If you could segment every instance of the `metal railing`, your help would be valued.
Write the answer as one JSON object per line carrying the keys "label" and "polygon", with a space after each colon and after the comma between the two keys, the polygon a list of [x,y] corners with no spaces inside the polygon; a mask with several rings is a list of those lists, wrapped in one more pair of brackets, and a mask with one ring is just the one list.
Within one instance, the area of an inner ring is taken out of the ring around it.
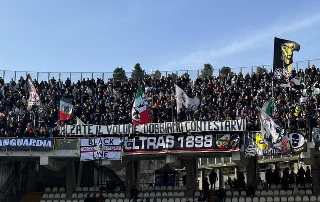
{"label": "metal railing", "polygon": [[[98,78],[106,81],[113,78],[113,72],[48,72],[26,71],[0,70],[0,77],[2,77],[6,83],[9,83],[11,80],[18,81],[21,76],[25,78],[29,74],[38,81],[48,81],[53,77],[57,80],[65,81],[68,77],[73,83],[79,80],[90,78],[88,79],[96,79]],[[202,69],[197,69],[193,70],[187,70],[165,71],[160,71],[161,75],[167,77],[170,75],[174,74],[177,76],[181,76],[185,74],[188,74],[192,80],[193,80],[201,76]],[[231,72],[236,73],[242,73],[243,75],[250,74],[257,72],[258,68],[263,68],[268,71],[272,71],[273,67],[272,65],[257,65],[259,66],[241,67],[231,67]],[[297,70],[301,69],[303,70],[309,66],[315,65],[316,67],[320,67],[320,59],[313,59],[311,60],[299,61],[292,63],[292,68]],[[212,76],[218,76],[222,68],[215,68],[214,66]],[[130,78],[132,72],[126,72],[127,78]],[[147,75],[150,75],[155,72],[151,72]]]}

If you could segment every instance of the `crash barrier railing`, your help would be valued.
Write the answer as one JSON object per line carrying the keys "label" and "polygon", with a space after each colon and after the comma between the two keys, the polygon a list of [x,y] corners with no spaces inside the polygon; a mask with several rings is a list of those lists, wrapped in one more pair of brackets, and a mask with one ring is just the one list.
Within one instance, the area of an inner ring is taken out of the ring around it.
{"label": "crash barrier railing", "polygon": [[[29,73],[33,79],[37,79],[39,81],[48,81],[54,77],[57,81],[59,79],[64,82],[68,77],[73,83],[79,80],[90,78],[88,79],[96,79],[98,78],[106,81],[113,78],[113,72],[54,72],[22,71],[0,70],[0,77],[2,77],[7,84],[12,80],[17,81],[22,77],[26,78]],[[158,71],[161,73],[157,76],[163,76],[167,77],[170,75],[174,74],[177,76],[181,76],[185,74],[188,74],[192,80],[193,80],[201,76],[204,70],[202,69],[196,69],[194,70],[188,70],[166,71]],[[269,72],[272,71],[273,67],[272,65],[256,65],[258,66],[242,67],[231,67],[231,72],[237,73],[241,73],[244,75],[248,74],[252,74],[256,72],[261,68],[265,69]],[[299,61],[292,63],[292,69],[296,69],[296,71],[307,68],[308,66],[312,67],[314,64],[316,67],[320,67],[320,59],[313,59],[311,60]],[[218,76],[220,73],[222,68],[217,68],[213,67],[213,71],[208,74],[212,73],[213,76]],[[132,72],[125,72],[127,78],[131,78]],[[153,72],[147,72],[148,75],[152,75],[156,72],[152,71]]]}

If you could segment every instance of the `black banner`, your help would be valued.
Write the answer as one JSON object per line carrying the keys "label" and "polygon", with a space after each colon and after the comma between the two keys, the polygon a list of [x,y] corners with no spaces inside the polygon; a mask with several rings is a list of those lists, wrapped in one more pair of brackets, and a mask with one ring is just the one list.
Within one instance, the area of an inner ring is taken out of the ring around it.
{"label": "black banner", "polygon": [[124,152],[126,155],[137,154],[147,154],[170,153],[181,153],[204,152],[223,152],[238,151],[239,149],[240,135],[236,134],[225,134],[221,135],[190,135],[182,136],[164,135],[147,137],[145,136],[131,137],[133,138],[126,137],[124,141]]}
{"label": "black banner", "polygon": [[289,79],[291,75],[291,66],[293,62],[293,52],[295,51],[299,51],[301,46],[297,43],[293,41],[277,38],[275,36],[274,45],[274,58],[273,67],[274,79],[277,80],[284,80],[289,83]]}
{"label": "black banner", "polygon": [[3,150],[26,150],[45,151],[49,151],[53,149],[54,139],[52,138],[0,138],[0,149]]}

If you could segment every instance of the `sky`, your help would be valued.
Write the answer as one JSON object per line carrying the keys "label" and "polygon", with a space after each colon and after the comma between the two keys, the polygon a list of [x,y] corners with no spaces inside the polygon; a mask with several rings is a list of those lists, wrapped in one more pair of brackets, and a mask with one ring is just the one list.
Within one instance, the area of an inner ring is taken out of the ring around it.
{"label": "sky", "polygon": [[[272,64],[273,58],[273,42],[275,37],[293,40],[301,45],[300,52],[294,52],[294,61],[301,61],[320,58],[320,54],[318,50],[320,46],[319,34],[320,28],[320,1],[314,0],[303,1],[289,0],[280,1],[276,0],[263,1],[243,0],[226,1],[204,0],[89,0],[0,0],[0,70],[12,70],[46,72],[111,72],[117,67],[121,67],[130,73],[136,63],[140,63],[142,68],[148,72],[158,70],[164,71],[195,70],[203,68],[203,63],[210,63],[215,69],[227,66],[234,68],[267,65]],[[320,60],[316,62],[320,68]]]}

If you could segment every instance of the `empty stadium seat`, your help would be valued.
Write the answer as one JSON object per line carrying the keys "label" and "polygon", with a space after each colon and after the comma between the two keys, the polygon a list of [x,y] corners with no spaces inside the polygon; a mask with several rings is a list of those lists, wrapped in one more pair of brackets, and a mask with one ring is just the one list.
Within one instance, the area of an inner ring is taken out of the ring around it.
{"label": "empty stadium seat", "polygon": [[73,193],[71,197],[73,198],[77,198],[77,193]]}
{"label": "empty stadium seat", "polygon": [[273,198],[271,197],[267,197],[267,202],[273,202]]}
{"label": "empty stadium seat", "polygon": [[280,202],[280,197],[277,196],[273,198],[273,201],[276,202]]}
{"label": "empty stadium seat", "polygon": [[52,190],[52,192],[58,192],[59,191],[58,187],[53,187]]}
{"label": "empty stadium seat", "polygon": [[59,201],[61,202],[67,202],[63,199],[61,200]]}
{"label": "empty stadium seat", "polygon": [[258,190],[262,190],[263,188],[263,186],[262,185],[258,185],[257,188]]}
{"label": "empty stadium seat", "polygon": [[246,196],[246,191],[241,191],[240,194],[242,196]]}
{"label": "empty stadium seat", "polygon": [[150,195],[150,197],[155,197],[155,192],[151,192]]}
{"label": "empty stadium seat", "polygon": [[253,197],[252,202],[259,202],[259,198],[257,197]]}
{"label": "empty stadium seat", "polygon": [[282,189],[282,185],[280,183],[278,186],[277,184],[277,189],[280,189],[278,190]]}
{"label": "empty stadium seat", "polygon": [[88,192],[88,187],[83,187],[82,191],[87,192]]}
{"label": "empty stadium seat", "polygon": [[168,186],[167,189],[168,191],[173,190],[173,187],[172,186]]}
{"label": "empty stadium seat", "polygon": [[173,195],[174,197],[178,197],[179,196],[179,192],[174,192]]}
{"label": "empty stadium seat", "polygon": [[50,187],[46,187],[45,190],[45,192],[51,192],[51,188]]}
{"label": "empty stadium seat", "polygon": [[298,185],[298,189],[303,189],[305,187],[303,185],[299,183]]}
{"label": "empty stadium seat", "polygon": [[272,184],[270,188],[273,190],[277,189],[277,186],[274,184]]}
{"label": "empty stadium seat", "polygon": [[48,197],[48,194],[44,193],[46,194],[43,194],[42,198],[45,199],[49,198]]}
{"label": "empty stadium seat", "polygon": [[273,193],[275,196],[279,196],[280,194],[279,190],[274,190]]}
{"label": "empty stadium seat", "polygon": [[300,191],[299,189],[299,194],[302,196],[306,194],[305,191],[306,190],[301,189]]}
{"label": "empty stadium seat", "polygon": [[146,192],[144,191],[148,191],[148,187],[141,187],[141,191]]}
{"label": "empty stadium seat", "polygon": [[[114,193],[114,197],[117,198],[119,197],[119,193]],[[149,197],[149,194],[150,193],[146,192],[148,195],[147,197]]]}
{"label": "empty stadium seat", "polygon": [[232,198],[232,202],[238,202],[238,198],[234,197]]}
{"label": "empty stadium seat", "polygon": [[48,202],[54,202],[50,199],[48,200],[46,201]]}
{"label": "empty stadium seat", "polygon": [[293,194],[292,190],[287,190],[286,193],[287,196],[292,196]]}
{"label": "empty stadium seat", "polygon": [[317,201],[320,201],[320,196],[318,196],[317,199]]}
{"label": "empty stadium seat", "polygon": [[281,202],[287,202],[287,197],[283,196],[281,198]]}
{"label": "empty stadium seat", "polygon": [[303,196],[302,201],[306,202],[309,201],[309,197],[307,196]]}
{"label": "empty stadium seat", "polygon": [[317,200],[316,196],[310,196],[310,201],[315,202],[313,201],[317,201]]}
{"label": "empty stadium seat", "polygon": [[145,198],[149,197],[149,193],[147,192],[146,191],[143,195],[144,198],[145,196]]}
{"label": "empty stadium seat", "polygon": [[225,189],[230,189],[232,188],[228,185],[225,185]]}
{"label": "empty stadium seat", "polygon": [[[156,197],[161,197],[161,192],[156,192]],[[173,192],[172,195],[173,197]]]}
{"label": "empty stadium seat", "polygon": [[260,197],[260,198],[259,202],[266,202],[266,198],[264,197]]}
{"label": "empty stadium seat", "polygon": [[109,202],[117,202],[117,200],[115,199],[111,199],[111,201]]}
{"label": "empty stadium seat", "polygon": [[232,202],[231,199],[232,198],[227,198],[226,197],[225,202]]}
{"label": "empty stadium seat", "polygon": [[[108,197],[111,198],[113,198],[113,193],[108,193]],[[138,195],[138,197],[143,197],[143,193],[140,192]]]}
{"label": "empty stadium seat", "polygon": [[50,197],[50,199],[54,198],[54,194],[52,193],[51,192],[48,196],[49,199]]}
{"label": "empty stadium seat", "polygon": [[245,198],[243,197],[241,197],[237,200],[240,202],[245,202]]}
{"label": "empty stadium seat", "polygon": [[179,196],[178,194],[179,197],[184,197],[185,195],[185,193],[183,192],[179,192]]}
{"label": "empty stadium seat", "polygon": [[186,198],[182,198],[181,201],[182,202],[186,202],[188,200]]}
{"label": "empty stadium seat", "polygon": [[61,196],[59,197],[63,199],[66,198],[66,193],[62,193],[59,195]]}
{"label": "empty stadium seat", "polygon": [[256,193],[255,194],[256,196],[260,196],[261,192],[258,190],[254,192]]}
{"label": "empty stadium seat", "polygon": [[232,196],[232,192],[231,191],[227,191],[226,194],[226,196]]}
{"label": "empty stadium seat", "polygon": [[199,197],[200,196],[200,192],[198,191],[196,191],[194,195],[195,197]]}
{"label": "empty stadium seat", "polygon": [[266,190],[262,190],[260,195],[262,196],[266,196],[267,194]]}
{"label": "empty stadium seat", "polygon": [[268,190],[267,193],[268,196],[272,196],[273,195],[273,191],[272,190]]}
{"label": "empty stadium seat", "polygon": [[110,199],[105,199],[105,202],[110,202]]}
{"label": "empty stadium seat", "polygon": [[125,194],[124,193],[120,193],[119,196],[119,197],[124,198],[125,196]]}
{"label": "empty stadium seat", "polygon": [[[84,199],[80,199],[82,200],[79,200],[79,202],[84,202]],[[60,200],[60,202],[61,202],[61,201]]]}
{"label": "empty stadium seat", "polygon": [[40,200],[40,202],[46,202],[46,200]]}
{"label": "empty stadium seat", "polygon": [[123,199],[118,199],[117,202],[123,202]]}
{"label": "empty stadium seat", "polygon": [[73,198],[72,202],[78,202],[78,200],[74,199]]}
{"label": "empty stadium seat", "polygon": [[157,198],[156,202],[161,202],[161,199]]}
{"label": "empty stadium seat", "polygon": [[[168,197],[168,193],[167,192],[163,192],[162,195],[162,197]],[[173,192],[172,195],[173,197]]]}
{"label": "empty stadium seat", "polygon": [[85,197],[84,196],[83,193],[79,193],[77,197],[78,198],[80,199]]}
{"label": "empty stadium seat", "polygon": [[252,198],[248,197],[246,197],[246,202],[252,202]]}
{"label": "empty stadium seat", "polygon": [[306,189],[310,189],[311,188],[311,184],[310,183],[306,183],[305,186]]}
{"label": "empty stadium seat", "polygon": [[59,190],[59,192],[65,192],[65,187],[60,187]]}
{"label": "empty stadium seat", "polygon": [[149,191],[154,191],[154,187],[152,186],[150,186],[146,189]]}
{"label": "empty stadium seat", "polygon": [[76,190],[77,192],[81,192],[82,190],[82,188],[81,187],[77,187]]}
{"label": "empty stadium seat", "polygon": [[168,202],[167,199],[168,198],[164,198],[163,200],[162,198],[162,202]]}
{"label": "empty stadium seat", "polygon": [[174,202],[176,201],[172,198],[170,198],[169,197],[168,202]]}
{"label": "empty stadium seat", "polygon": [[90,187],[89,190],[89,192],[94,192],[95,190],[95,188],[94,187]]}
{"label": "empty stadium seat", "polygon": [[286,195],[286,191],[285,190],[281,190],[280,193],[281,197],[282,196]]}
{"label": "empty stadium seat", "polygon": [[289,202],[293,202],[294,201],[294,197],[293,196],[289,196],[288,199]]}
{"label": "empty stadium seat", "polygon": [[180,198],[175,198],[175,202],[180,202]]}
{"label": "empty stadium seat", "polygon": [[54,196],[54,198],[59,199],[60,197],[60,193],[56,193]]}
{"label": "empty stadium seat", "polygon": [[306,191],[306,195],[312,195],[312,190],[308,189]]}
{"label": "empty stadium seat", "polygon": [[233,194],[233,196],[239,196],[239,192],[238,191],[234,191]]}
{"label": "empty stadium seat", "polygon": [[166,186],[161,186],[160,190],[162,191],[166,191]]}
{"label": "empty stadium seat", "polygon": [[65,202],[72,202],[72,200],[68,200]]}
{"label": "empty stadium seat", "polygon": [[159,186],[155,186],[155,190],[158,191],[160,191],[160,187]]}
{"label": "empty stadium seat", "polygon": [[129,199],[124,199],[124,202],[129,202]]}

